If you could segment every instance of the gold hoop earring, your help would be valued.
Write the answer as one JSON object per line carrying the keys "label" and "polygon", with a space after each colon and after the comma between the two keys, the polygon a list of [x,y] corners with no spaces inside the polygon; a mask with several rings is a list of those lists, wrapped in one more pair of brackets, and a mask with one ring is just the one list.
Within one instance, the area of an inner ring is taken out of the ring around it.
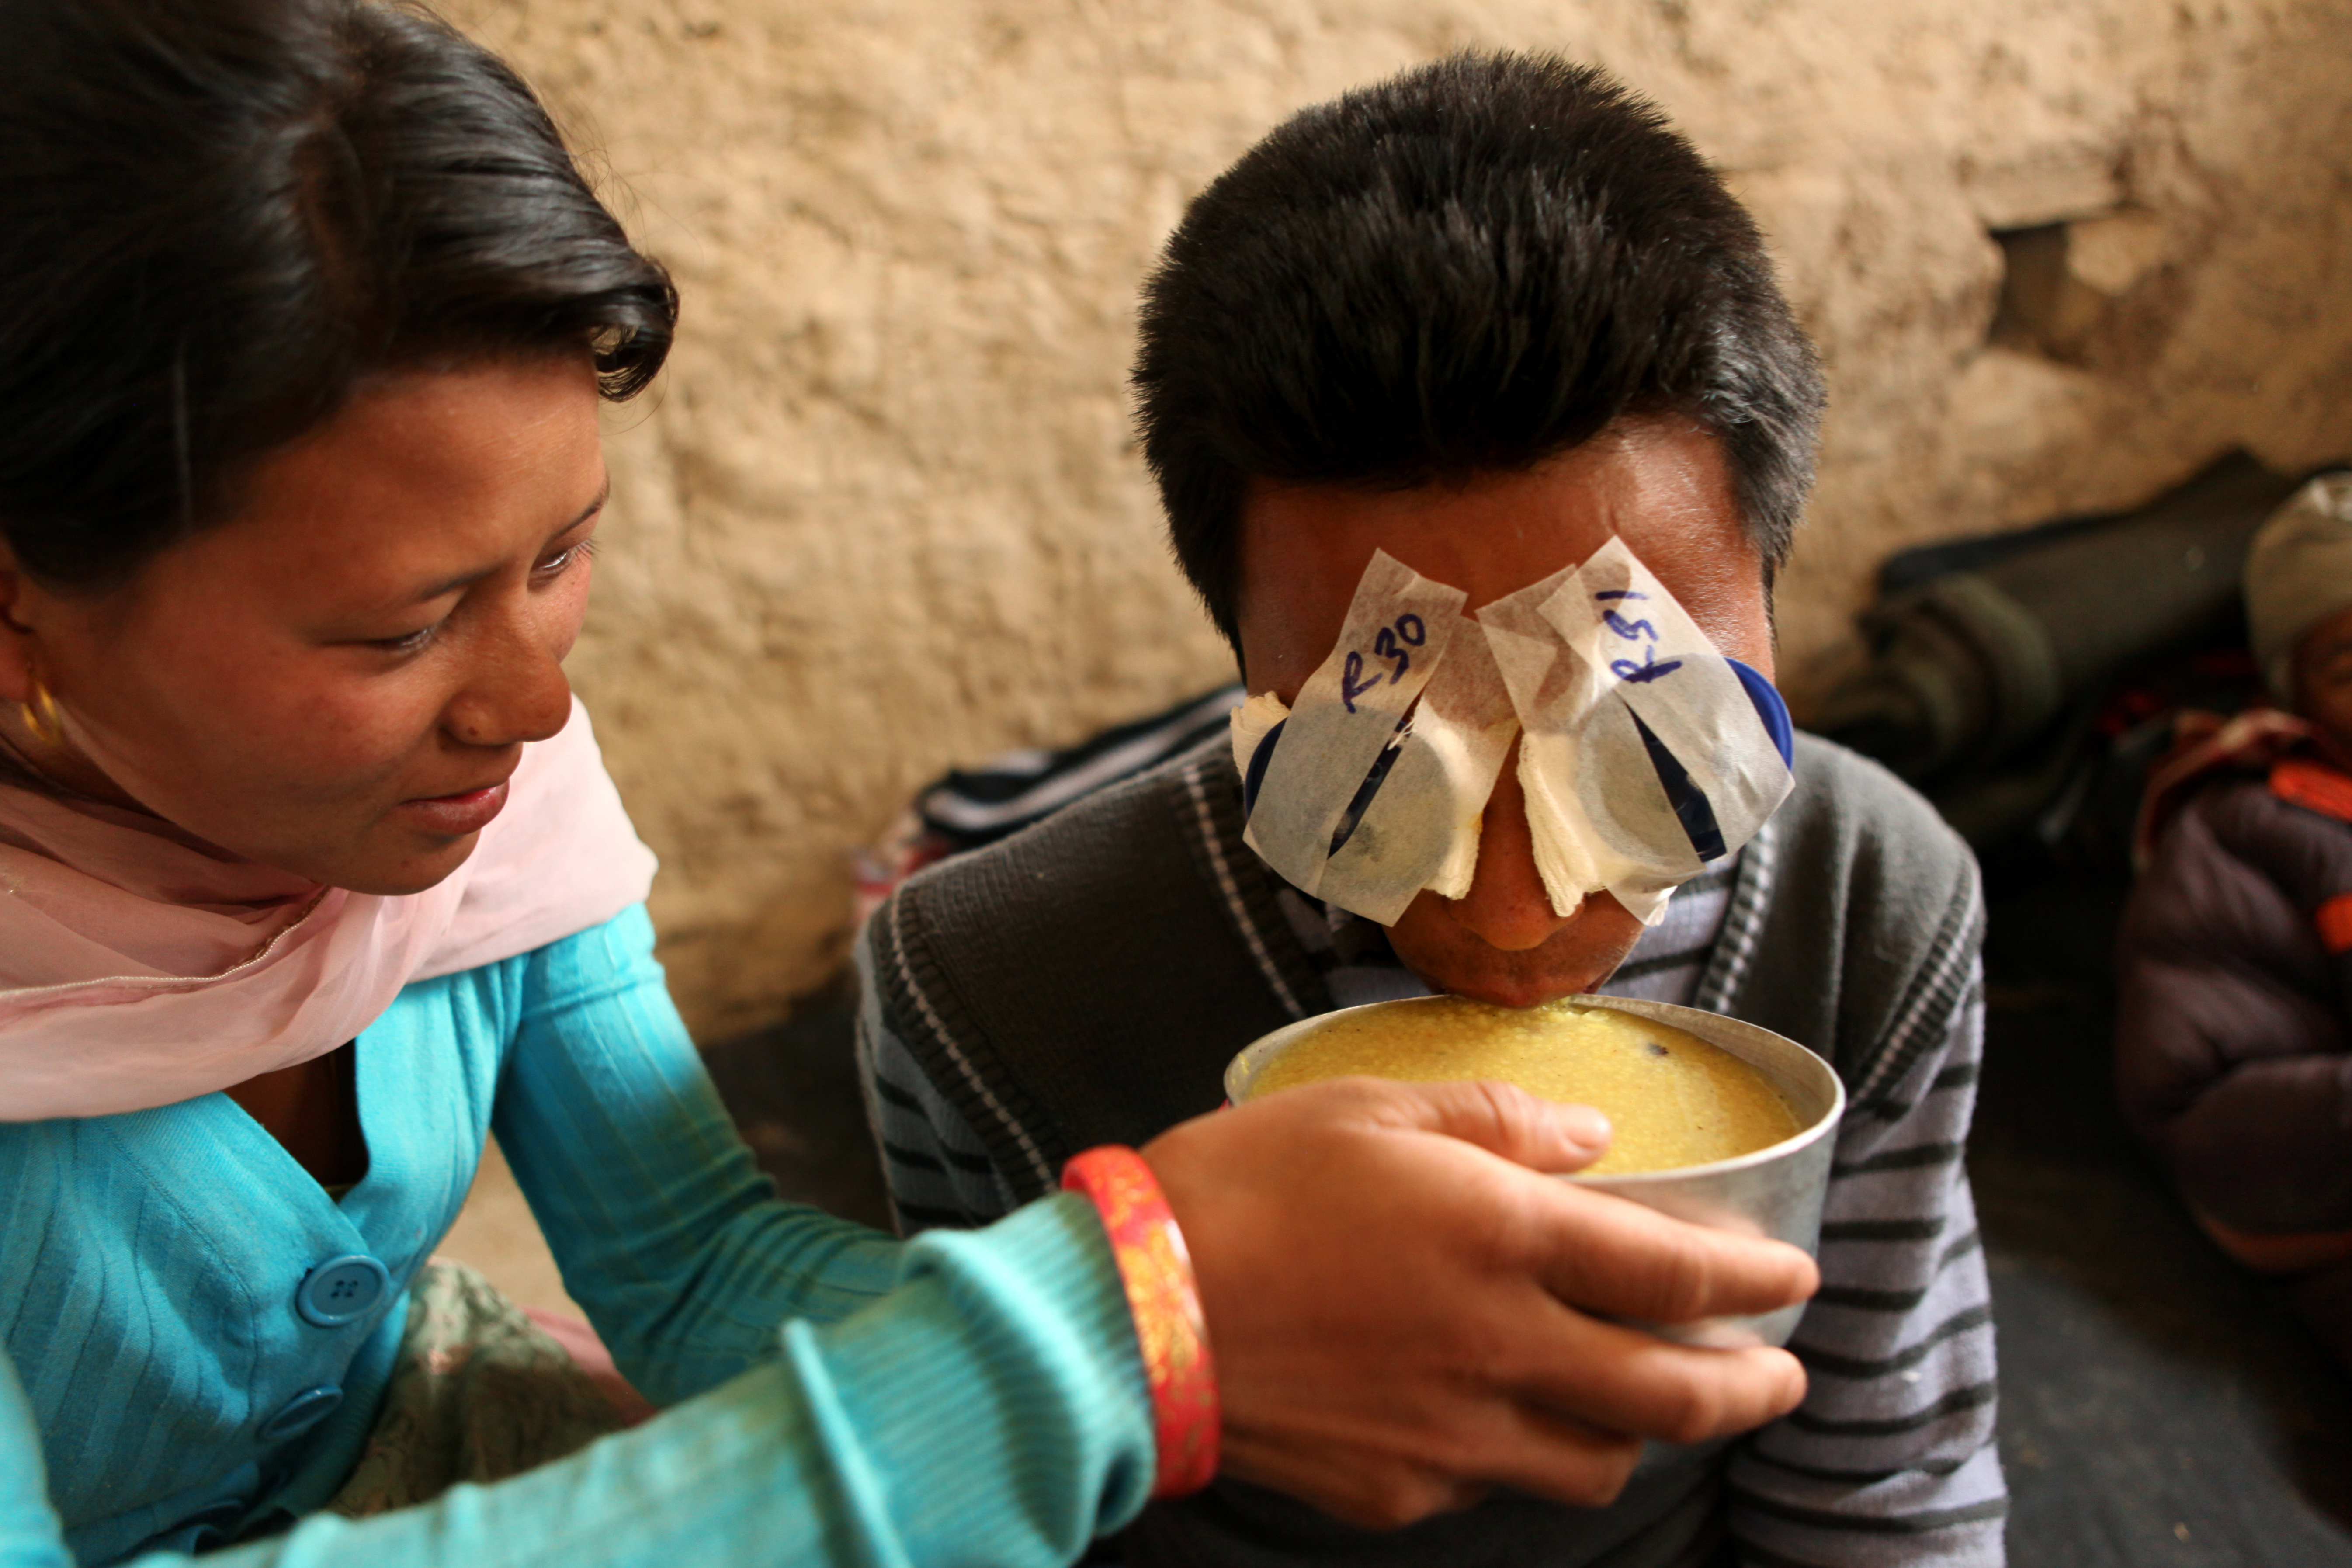
{"label": "gold hoop earring", "polygon": [[44,744],[54,747],[62,744],[64,737],[58,707],[54,697],[36,674],[33,678],[33,697],[19,704],[20,716],[26,728]]}

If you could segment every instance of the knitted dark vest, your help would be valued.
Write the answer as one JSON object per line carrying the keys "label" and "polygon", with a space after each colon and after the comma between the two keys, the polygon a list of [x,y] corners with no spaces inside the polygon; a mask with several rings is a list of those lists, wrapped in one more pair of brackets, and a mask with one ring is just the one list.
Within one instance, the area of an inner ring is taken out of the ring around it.
{"label": "knitted dark vest", "polygon": [[[1024,1201],[1052,1192],[1062,1162],[1105,1142],[1140,1144],[1174,1123],[1218,1106],[1226,1061],[1255,1037],[1334,1005],[1274,902],[1278,883],[1243,843],[1239,782],[1223,738],[1065,810],[1024,834],[918,875],[867,928],[872,969],[894,1030],[965,1119]],[[1934,1047],[1979,937],[1974,858],[1917,796],[1882,769],[1829,742],[1798,736],[1795,791],[1743,858],[1724,928],[1694,1000],[1809,1045],[1836,1066],[1861,1116],[1923,1050]],[[1260,1489],[1223,1481],[1202,1498],[1150,1508],[1124,1539],[1133,1568],[1271,1568],[1305,1563],[1454,1568],[1638,1568],[1707,1561],[1719,1547],[1714,1451],[1657,1447],[1612,1508],[1583,1511],[1506,1494],[1471,1510],[1385,1535],[1356,1531]]]}

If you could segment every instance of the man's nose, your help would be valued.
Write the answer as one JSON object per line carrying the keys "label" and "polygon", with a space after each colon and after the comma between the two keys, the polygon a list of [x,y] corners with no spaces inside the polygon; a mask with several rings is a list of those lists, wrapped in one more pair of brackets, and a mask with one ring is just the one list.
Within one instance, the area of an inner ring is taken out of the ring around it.
{"label": "man's nose", "polygon": [[1535,949],[1571,921],[1576,911],[1564,916],[1554,910],[1535,860],[1523,790],[1518,776],[1518,748],[1516,742],[1484,813],[1477,862],[1472,885],[1464,897],[1446,905],[1453,919],[1487,944],[1501,951],[1518,952]]}

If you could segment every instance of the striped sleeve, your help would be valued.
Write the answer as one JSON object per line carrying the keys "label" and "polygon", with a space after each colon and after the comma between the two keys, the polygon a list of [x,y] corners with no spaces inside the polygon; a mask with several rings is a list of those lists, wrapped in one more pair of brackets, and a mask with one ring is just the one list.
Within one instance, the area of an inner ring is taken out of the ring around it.
{"label": "striped sleeve", "polygon": [[1731,1521],[1743,1562],[1762,1568],[1875,1568],[1920,1563],[1997,1568],[2005,1561],[2001,1530],[2008,1499],[1993,1441],[1997,1391],[1989,1280],[1962,1156],[1978,1083],[1983,1022],[1981,968],[1972,959],[1954,968],[1938,1042],[1914,1048],[1894,1079],[1859,1096],[1841,1131],[1819,1254],[1824,1283],[1791,1341],[1811,1380],[1804,1405],[1742,1446],[1730,1467]]}
{"label": "striped sleeve", "polygon": [[866,940],[856,944],[861,994],[856,1043],[858,1073],[895,1221],[902,1236],[935,1227],[970,1228],[992,1223],[1019,1206],[1010,1184],[999,1173],[964,1117],[937,1088],[885,1016],[881,987],[868,971],[872,959]]}

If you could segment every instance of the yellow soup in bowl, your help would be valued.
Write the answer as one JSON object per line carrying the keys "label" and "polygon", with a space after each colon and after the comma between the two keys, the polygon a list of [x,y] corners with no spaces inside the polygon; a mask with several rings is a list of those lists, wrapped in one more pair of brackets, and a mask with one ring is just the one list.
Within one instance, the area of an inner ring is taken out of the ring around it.
{"label": "yellow soup in bowl", "polygon": [[1738,1057],[1681,1030],[1626,1013],[1559,1002],[1528,1009],[1506,1008],[1453,996],[1438,996],[1340,1015],[1305,1032],[1261,1068],[1250,1086],[1251,1098],[1297,1084],[1356,1074],[1413,1081],[1501,1079],[1549,1100],[1592,1105],[1608,1117],[1614,1132],[1609,1151],[1586,1172],[1601,1175],[1669,1170],[1737,1157],[1779,1143],[1801,1131],[1801,1120],[1762,1073]]}

